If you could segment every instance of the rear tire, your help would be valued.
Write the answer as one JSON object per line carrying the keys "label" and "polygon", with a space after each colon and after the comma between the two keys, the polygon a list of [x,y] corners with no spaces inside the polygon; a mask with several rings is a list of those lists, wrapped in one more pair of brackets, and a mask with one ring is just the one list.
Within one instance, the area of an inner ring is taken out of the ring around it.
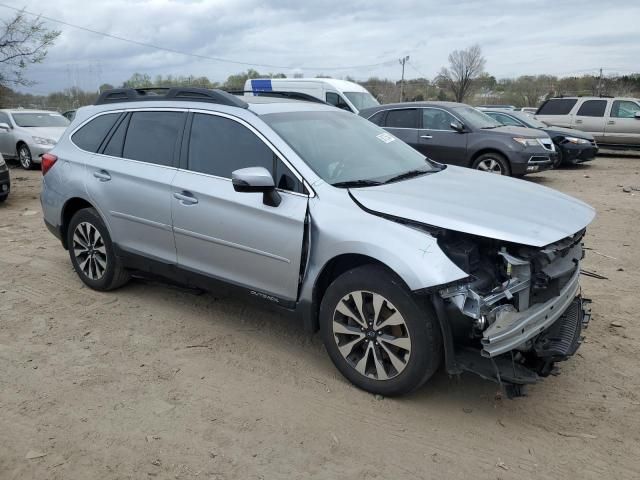
{"label": "rear tire", "polygon": [[365,265],[348,271],[333,281],[324,294],[320,308],[320,328],[324,344],[333,363],[342,374],[357,387],[372,393],[388,396],[402,395],[418,388],[436,372],[441,361],[442,347],[439,325],[430,305],[415,298],[398,277],[381,266]]}
{"label": "rear tire", "polygon": [[108,230],[96,210],[92,208],[84,208],[75,213],[70,222],[67,232],[67,242],[70,258],[74,268],[79,277],[86,285],[95,290],[104,291],[112,290],[125,284],[130,279],[129,274],[115,254]]}
{"label": "rear tire", "polygon": [[8,196],[8,194],[0,196],[0,203],[2,203],[7,200]]}
{"label": "rear tire", "polygon": [[489,173],[498,174],[507,176],[511,175],[509,164],[505,157],[499,153],[489,152],[479,156],[472,164],[472,168]]}

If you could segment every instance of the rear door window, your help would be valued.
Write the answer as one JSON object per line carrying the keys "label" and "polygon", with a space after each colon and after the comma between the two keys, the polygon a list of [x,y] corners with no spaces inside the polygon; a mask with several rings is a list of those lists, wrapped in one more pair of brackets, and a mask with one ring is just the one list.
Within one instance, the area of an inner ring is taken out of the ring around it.
{"label": "rear door window", "polygon": [[569,114],[574,106],[577,102],[577,99],[550,99],[543,104],[538,111],[536,115],[565,115]]}
{"label": "rear door window", "polygon": [[397,109],[395,110],[391,110],[387,113],[386,122],[386,127],[393,128],[407,128],[418,129],[418,113],[417,109]]}
{"label": "rear door window", "polygon": [[603,117],[606,109],[607,104],[607,100],[586,100],[580,107],[577,113],[577,116],[596,117]]}
{"label": "rear door window", "polygon": [[119,113],[112,113],[99,116],[90,121],[73,134],[71,138],[74,144],[83,150],[94,153],[96,153],[105,138],[118,119],[123,114]]}
{"label": "rear door window", "polygon": [[178,143],[182,135],[183,127],[186,114],[182,112],[162,111],[150,111],[148,112],[133,112],[130,118],[122,155],[125,158],[165,166],[173,166]]}

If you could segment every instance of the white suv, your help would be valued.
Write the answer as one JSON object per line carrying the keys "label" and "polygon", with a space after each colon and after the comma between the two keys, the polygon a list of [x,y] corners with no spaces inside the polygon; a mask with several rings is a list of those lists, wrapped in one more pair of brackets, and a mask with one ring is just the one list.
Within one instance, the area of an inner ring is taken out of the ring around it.
{"label": "white suv", "polygon": [[535,118],[550,125],[578,129],[592,134],[600,145],[635,147],[640,147],[640,99],[616,97],[558,97],[549,99],[542,104],[536,113]]}

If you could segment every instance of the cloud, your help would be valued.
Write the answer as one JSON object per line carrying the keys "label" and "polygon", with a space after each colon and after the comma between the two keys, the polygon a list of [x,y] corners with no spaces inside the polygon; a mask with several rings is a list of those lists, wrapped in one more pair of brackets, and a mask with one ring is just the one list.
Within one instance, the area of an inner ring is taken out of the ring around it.
{"label": "cloud", "polygon": [[[621,71],[637,68],[635,60],[640,57],[640,43],[635,42],[640,6],[624,1],[597,2],[589,0],[559,2],[547,0],[529,2],[508,0],[442,2],[409,0],[381,1],[316,0],[312,3],[289,0],[136,0],[105,0],[98,2],[51,0],[23,4],[26,9],[50,17],[141,42],[201,55],[275,66],[254,68],[262,72],[348,75],[360,79],[376,76],[397,79],[401,75],[397,58],[407,54],[411,57],[408,77],[426,75],[432,78],[446,62],[449,51],[478,43],[483,47],[489,73],[499,77],[541,73],[566,74],[612,67]],[[165,52],[105,37],[59,24],[49,23],[63,32],[44,63],[30,68],[29,75],[38,84],[28,90],[47,93],[74,85],[95,89],[101,83],[118,84],[135,73],[207,76],[219,81],[248,67]],[[336,69],[331,68],[386,63],[382,66]],[[0,17],[6,19],[14,12],[0,8]]]}

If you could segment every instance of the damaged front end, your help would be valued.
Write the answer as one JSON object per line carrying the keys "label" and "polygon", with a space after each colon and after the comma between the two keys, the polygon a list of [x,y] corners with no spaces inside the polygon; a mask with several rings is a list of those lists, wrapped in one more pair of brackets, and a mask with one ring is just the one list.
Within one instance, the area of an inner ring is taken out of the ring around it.
{"label": "damaged front end", "polygon": [[452,344],[446,363],[449,373],[469,371],[500,383],[510,397],[522,395],[524,386],[552,373],[556,362],[566,360],[575,353],[582,339],[581,333],[590,320],[589,301],[582,298],[579,284],[580,264],[584,254],[582,242],[585,230],[577,233],[545,247],[539,248],[498,241],[454,232],[446,232],[438,240],[441,247],[455,264],[470,275],[464,283],[446,287],[433,294],[434,304],[443,328],[443,338]]}

